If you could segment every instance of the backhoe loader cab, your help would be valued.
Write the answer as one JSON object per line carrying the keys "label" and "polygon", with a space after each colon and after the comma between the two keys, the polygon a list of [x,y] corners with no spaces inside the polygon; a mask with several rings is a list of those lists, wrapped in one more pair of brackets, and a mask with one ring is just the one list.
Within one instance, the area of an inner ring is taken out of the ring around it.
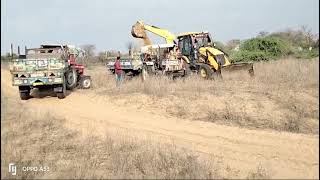
{"label": "backhoe loader cab", "polygon": [[214,76],[221,77],[221,69],[227,70],[236,69],[244,69],[248,70],[251,75],[253,75],[253,67],[252,63],[237,63],[231,64],[228,58],[224,52],[220,49],[216,48],[210,35],[210,33],[206,32],[186,32],[188,33],[183,33],[177,36],[178,42],[178,46],[182,56],[182,58],[189,66],[190,70],[194,71],[200,74],[200,76],[206,79],[213,79]]}
{"label": "backhoe loader cab", "polygon": [[203,55],[207,56],[208,52],[204,51],[206,50],[204,49],[211,48],[215,61],[217,61],[221,66],[230,64],[229,63],[229,62],[226,58],[224,53],[220,50],[216,48],[215,49],[215,44],[214,44],[210,35],[210,33],[206,32],[186,32],[188,33],[183,33],[179,35],[178,36],[178,46],[182,54],[191,66],[195,66],[197,62],[198,63],[202,63],[207,59],[199,52],[203,49],[200,48],[204,48],[203,51],[205,52]]}

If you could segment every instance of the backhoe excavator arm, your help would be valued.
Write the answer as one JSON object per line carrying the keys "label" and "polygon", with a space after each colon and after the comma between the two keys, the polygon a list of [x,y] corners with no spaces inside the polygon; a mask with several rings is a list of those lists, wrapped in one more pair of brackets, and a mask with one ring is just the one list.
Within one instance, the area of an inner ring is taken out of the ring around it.
{"label": "backhoe excavator arm", "polygon": [[150,44],[150,41],[145,32],[145,30],[146,30],[155,34],[159,36],[164,38],[168,44],[175,44],[175,42],[174,40],[176,39],[175,35],[170,32],[167,30],[163,29],[153,26],[144,24],[142,21],[136,21],[138,22],[134,25],[132,27],[131,33],[133,37],[145,39],[145,43],[147,46],[148,44],[146,44],[147,40],[148,40]]}

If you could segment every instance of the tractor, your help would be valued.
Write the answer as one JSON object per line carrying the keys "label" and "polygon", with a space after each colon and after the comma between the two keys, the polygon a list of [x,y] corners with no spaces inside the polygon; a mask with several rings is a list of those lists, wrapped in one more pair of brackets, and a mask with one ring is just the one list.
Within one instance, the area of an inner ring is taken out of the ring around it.
{"label": "tractor", "polygon": [[[18,46],[18,58],[14,59],[12,58],[12,62],[10,66],[10,71],[12,75],[12,86],[18,86],[21,100],[26,100],[30,98],[30,93],[32,89],[36,88],[40,91],[50,89],[54,91],[59,99],[65,98],[67,89],[71,90],[78,86],[80,88],[88,89],[91,85],[91,77],[84,75],[84,66],[76,62],[82,53],[81,49],[68,45],[63,45],[47,44],[42,46],[39,48],[33,48],[29,49],[25,48],[25,55],[20,55],[20,49]],[[13,47],[11,44],[11,55],[13,55]]]}
{"label": "tractor", "polygon": [[77,64],[76,60],[84,57],[80,57],[84,55],[84,52],[79,48],[75,48],[74,46],[68,45],[67,44],[66,49],[67,55],[68,69],[66,73],[66,88],[70,90],[74,89],[76,87],[86,89],[90,88],[91,84],[91,77],[86,75],[84,75],[84,65],[80,64]]}

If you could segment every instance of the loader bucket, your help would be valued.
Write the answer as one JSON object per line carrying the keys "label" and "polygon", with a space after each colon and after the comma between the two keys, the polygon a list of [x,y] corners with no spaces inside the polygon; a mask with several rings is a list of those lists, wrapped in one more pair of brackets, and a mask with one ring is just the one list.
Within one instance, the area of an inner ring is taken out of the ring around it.
{"label": "loader bucket", "polygon": [[136,38],[146,38],[146,34],[142,23],[138,21],[132,26],[131,32],[132,36]]}
{"label": "loader bucket", "polygon": [[227,66],[222,67],[222,71],[225,72],[232,72],[243,71],[247,71],[252,78],[254,76],[254,72],[253,63],[241,62],[243,63],[234,63]]}
{"label": "loader bucket", "polygon": [[151,42],[147,35],[142,22],[138,21],[132,26],[131,32],[132,36],[136,38],[140,38],[143,39],[144,43],[144,45],[151,45]]}

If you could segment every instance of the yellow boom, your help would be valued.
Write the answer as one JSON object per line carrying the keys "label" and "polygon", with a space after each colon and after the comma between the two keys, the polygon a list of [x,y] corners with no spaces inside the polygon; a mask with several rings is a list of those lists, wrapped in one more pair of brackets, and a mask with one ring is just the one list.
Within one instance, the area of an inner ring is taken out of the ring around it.
{"label": "yellow boom", "polygon": [[148,37],[145,31],[146,30],[155,34],[165,39],[167,44],[174,44],[175,42],[176,36],[167,30],[154,26],[145,24],[144,23],[143,21],[137,21],[135,25],[132,26],[132,28],[131,33],[133,37],[145,39],[144,40],[145,45],[151,45],[150,39]]}

